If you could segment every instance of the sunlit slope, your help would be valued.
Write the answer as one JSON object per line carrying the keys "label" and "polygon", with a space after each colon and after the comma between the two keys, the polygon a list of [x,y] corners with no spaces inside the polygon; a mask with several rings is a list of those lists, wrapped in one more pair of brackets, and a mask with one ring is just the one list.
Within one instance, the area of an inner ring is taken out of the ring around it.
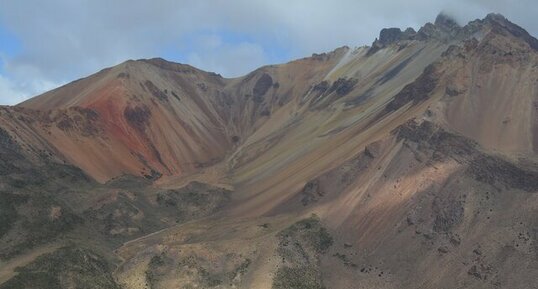
{"label": "sunlit slope", "polygon": [[69,162],[75,164],[100,181],[105,181],[123,174],[143,175],[150,179],[187,174],[222,161],[226,155],[282,107],[309,88],[308,81],[325,74],[340,58],[344,49],[278,66],[264,67],[241,78],[225,79],[213,73],[203,72],[189,66],[171,63],[158,59],[126,62],[19,104],[30,119],[42,114],[46,121],[33,122],[32,129],[58,151]]}

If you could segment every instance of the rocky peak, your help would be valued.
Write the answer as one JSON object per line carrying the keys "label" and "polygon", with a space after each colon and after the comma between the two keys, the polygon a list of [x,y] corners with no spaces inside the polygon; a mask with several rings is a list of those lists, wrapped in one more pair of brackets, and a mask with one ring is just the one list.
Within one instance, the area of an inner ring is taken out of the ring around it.
{"label": "rocky peak", "polygon": [[460,26],[454,19],[443,12],[441,12],[436,18],[434,25],[437,27],[450,30],[461,28]]}
{"label": "rocky peak", "polygon": [[370,55],[389,45],[400,41],[413,40],[418,40],[437,39],[442,41],[446,41],[458,34],[462,27],[451,17],[446,14],[441,12],[436,18],[434,23],[427,23],[417,32],[412,28],[407,28],[404,32],[399,28],[385,28],[380,31],[379,38],[375,40],[369,52]]}
{"label": "rocky peak", "polygon": [[492,31],[500,34],[504,34],[508,33],[524,41],[533,49],[538,51],[538,40],[521,27],[509,21],[507,18],[500,14],[490,13],[481,22],[492,27]]}
{"label": "rocky peak", "polygon": [[427,23],[421,28],[417,34],[417,38],[421,40],[432,39],[436,39],[442,41],[448,41],[452,39],[460,32],[462,28],[453,18],[442,12],[436,17],[436,18],[434,23]]}
{"label": "rocky peak", "polygon": [[407,28],[404,32],[403,30],[402,32],[400,28],[385,28],[381,30],[379,38],[378,43],[382,45],[387,45],[403,40],[412,40],[416,33],[414,29],[412,28]]}
{"label": "rocky peak", "polygon": [[399,40],[402,32],[400,28],[385,28],[380,31],[379,42],[380,43],[384,45],[386,45],[395,42]]}
{"label": "rocky peak", "polygon": [[370,55],[376,52],[380,49],[386,47],[391,44],[401,41],[410,40],[414,40],[416,36],[416,31],[410,27],[403,31],[399,28],[385,28],[380,31],[379,37],[373,43],[368,53]]}
{"label": "rocky peak", "polygon": [[193,73],[197,70],[199,70],[191,66],[186,64],[177,63],[166,60],[162,58],[151,58],[149,59],[139,59],[138,62],[150,64],[157,67],[161,69],[185,73]]}
{"label": "rocky peak", "polygon": [[484,21],[488,22],[505,23],[511,23],[506,17],[501,14],[497,13],[489,13],[484,19]]}
{"label": "rocky peak", "polygon": [[374,54],[381,49],[398,42],[409,40],[420,40],[418,41],[433,39],[446,43],[468,39],[472,37],[479,31],[497,33],[503,35],[512,35],[527,43],[531,48],[538,51],[538,40],[529,34],[526,30],[511,22],[507,18],[500,14],[490,13],[484,19],[472,21],[463,27],[459,25],[455,19],[443,12],[436,17],[434,23],[427,23],[416,32],[413,28],[407,28],[404,32],[399,28],[385,28],[380,31],[379,37],[373,42],[372,46],[368,52],[368,55]]}

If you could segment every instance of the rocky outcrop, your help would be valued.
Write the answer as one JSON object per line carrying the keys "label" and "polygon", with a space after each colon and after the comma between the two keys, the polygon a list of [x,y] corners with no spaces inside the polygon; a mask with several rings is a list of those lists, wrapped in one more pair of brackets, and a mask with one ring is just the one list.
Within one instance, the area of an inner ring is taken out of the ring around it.
{"label": "rocky outcrop", "polygon": [[436,87],[439,79],[439,73],[436,66],[433,64],[428,66],[418,78],[413,82],[407,85],[394,97],[392,101],[388,103],[385,109],[386,112],[394,111],[400,108],[406,104],[410,102],[416,104],[429,98],[431,94]]}
{"label": "rocky outcrop", "polygon": [[444,13],[440,13],[436,18],[434,23],[428,23],[422,27],[421,27],[417,33],[413,28],[407,28],[404,32],[399,28],[385,28],[381,30],[379,37],[373,43],[367,54],[369,55],[373,54],[379,50],[393,44],[403,42],[401,41],[422,40],[435,39],[443,41],[448,41],[456,36],[460,31],[462,27],[451,17]]}
{"label": "rocky outcrop", "polygon": [[423,26],[419,30],[417,34],[417,39],[423,40],[434,39],[441,41],[446,42],[453,40],[460,32],[462,28],[453,18],[444,13],[440,13],[436,18],[434,23],[428,23]]}
{"label": "rocky outcrop", "polygon": [[136,106],[132,107],[126,107],[124,111],[124,116],[128,123],[142,133],[146,130],[144,129],[149,125],[149,121],[151,116],[151,112],[148,107],[144,106]]}
{"label": "rocky outcrop", "polygon": [[253,90],[254,101],[259,102],[263,101],[263,97],[272,86],[273,84],[273,80],[269,74],[265,73],[256,81]]}
{"label": "rocky outcrop", "polygon": [[371,47],[367,53],[369,55],[373,54],[379,50],[397,42],[416,39],[416,35],[417,35],[416,31],[412,28],[407,28],[404,32],[399,28],[385,28],[380,31],[379,38],[374,41]]}

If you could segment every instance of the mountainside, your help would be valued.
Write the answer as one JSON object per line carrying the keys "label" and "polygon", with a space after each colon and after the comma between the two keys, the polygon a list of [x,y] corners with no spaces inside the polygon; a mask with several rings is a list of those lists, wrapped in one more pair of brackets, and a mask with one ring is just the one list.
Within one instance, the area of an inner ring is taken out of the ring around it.
{"label": "mountainside", "polygon": [[279,65],[265,66],[242,77],[230,79],[186,65],[156,59],[127,61],[0,111],[0,288],[283,288],[535,288],[538,265],[538,40],[497,13],[461,26],[443,13],[419,30],[384,28],[370,47],[344,48]]}
{"label": "mountainside", "polygon": [[[223,161],[226,155],[270,118],[271,113],[289,104],[293,95],[306,93],[310,81],[322,78],[341,56],[344,51],[338,51],[317,59],[303,59],[287,65],[262,68],[240,79],[225,79],[216,74],[203,72],[187,65],[170,63],[160,59],[129,61],[34,98],[19,105],[31,118],[36,110],[46,111],[47,127],[32,127],[58,150],[62,152],[64,158],[80,167],[93,177],[102,182],[124,174],[138,175],[156,179],[162,175],[167,176],[185,175]],[[43,120],[37,124],[43,126]]]}

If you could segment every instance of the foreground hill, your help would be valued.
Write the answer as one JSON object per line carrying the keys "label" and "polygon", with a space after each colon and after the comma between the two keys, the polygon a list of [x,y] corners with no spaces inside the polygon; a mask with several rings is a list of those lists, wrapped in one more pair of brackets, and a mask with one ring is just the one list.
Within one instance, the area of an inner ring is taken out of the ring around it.
{"label": "foreground hill", "polygon": [[346,47],[284,64],[263,67],[245,76],[231,79],[160,59],[129,61],[0,111],[2,187],[0,241],[1,254],[0,288],[44,288],[53,284],[59,288],[267,288],[533,288],[538,267],[538,40],[500,15],[492,14],[462,27],[444,14],[418,30],[383,29],[372,46],[353,49]]}

